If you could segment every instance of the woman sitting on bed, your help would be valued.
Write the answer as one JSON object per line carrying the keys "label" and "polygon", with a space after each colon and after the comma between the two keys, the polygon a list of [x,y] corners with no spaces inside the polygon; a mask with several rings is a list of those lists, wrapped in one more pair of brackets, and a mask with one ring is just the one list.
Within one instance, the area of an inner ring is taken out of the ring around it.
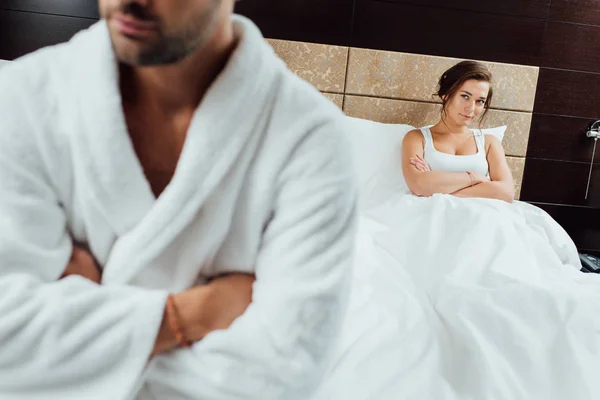
{"label": "woman sitting on bed", "polygon": [[469,126],[476,122],[480,125],[488,110],[492,99],[491,73],[483,64],[471,61],[463,61],[446,71],[439,80],[439,89],[436,95],[442,99],[442,111],[441,120],[430,128],[423,128],[409,132],[403,140],[402,151],[403,174],[410,190],[417,196],[430,196],[437,193],[450,194],[460,197],[492,198],[512,202],[514,195],[513,179],[505,157],[501,142],[492,135],[484,136],[480,130],[470,131]]}

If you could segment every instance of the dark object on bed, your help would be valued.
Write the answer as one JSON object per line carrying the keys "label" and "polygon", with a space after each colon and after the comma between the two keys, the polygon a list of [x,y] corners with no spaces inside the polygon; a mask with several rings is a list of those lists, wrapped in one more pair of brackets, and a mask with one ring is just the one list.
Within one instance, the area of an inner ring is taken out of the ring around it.
{"label": "dark object on bed", "polygon": [[581,271],[583,272],[600,273],[600,258],[592,255],[585,254],[579,253],[579,257],[582,265]]}

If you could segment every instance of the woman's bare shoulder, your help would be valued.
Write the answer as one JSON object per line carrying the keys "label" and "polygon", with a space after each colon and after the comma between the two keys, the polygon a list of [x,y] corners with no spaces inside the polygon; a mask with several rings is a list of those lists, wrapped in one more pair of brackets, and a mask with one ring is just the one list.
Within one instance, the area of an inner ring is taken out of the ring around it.
{"label": "woman's bare shoulder", "polygon": [[405,135],[404,140],[405,143],[409,142],[418,141],[422,141],[423,137],[420,129],[415,129],[410,131]]}
{"label": "woman's bare shoulder", "polygon": [[496,153],[504,153],[504,149],[502,144],[500,140],[494,135],[488,134],[489,135],[484,135],[485,151],[486,155],[488,155],[493,151]]}
{"label": "woman's bare shoulder", "polygon": [[483,135],[486,148],[490,148],[492,146],[501,146],[502,148],[502,144],[500,141],[495,135],[490,134],[486,134],[484,135]]}

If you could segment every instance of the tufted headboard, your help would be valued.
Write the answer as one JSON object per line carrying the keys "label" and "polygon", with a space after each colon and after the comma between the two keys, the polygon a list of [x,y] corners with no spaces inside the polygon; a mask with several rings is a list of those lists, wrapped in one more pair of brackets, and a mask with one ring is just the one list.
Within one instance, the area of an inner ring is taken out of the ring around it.
{"label": "tufted headboard", "polygon": [[[440,101],[432,96],[436,89],[437,81],[444,71],[461,60],[452,58],[373,50],[327,45],[268,39],[275,51],[297,75],[311,83],[349,116],[386,123],[401,123],[419,127],[437,122],[440,114]],[[508,162],[515,180],[517,199],[520,193],[539,71],[538,67],[496,63],[482,61],[489,68],[493,75],[494,99],[483,127],[508,126],[503,142]]]}

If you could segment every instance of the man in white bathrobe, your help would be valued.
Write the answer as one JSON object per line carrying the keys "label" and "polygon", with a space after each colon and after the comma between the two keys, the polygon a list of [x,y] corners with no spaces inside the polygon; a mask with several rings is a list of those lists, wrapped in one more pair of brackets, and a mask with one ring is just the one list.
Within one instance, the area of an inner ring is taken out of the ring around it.
{"label": "man in white bathrobe", "polygon": [[6,66],[0,74],[0,399],[112,399],[310,399],[323,375],[345,311],[352,265],[355,196],[352,169],[341,130],[343,114],[314,89],[290,73],[265,42],[257,28],[245,18],[232,15],[234,0],[100,0],[102,20],[65,44],[43,49]]}

